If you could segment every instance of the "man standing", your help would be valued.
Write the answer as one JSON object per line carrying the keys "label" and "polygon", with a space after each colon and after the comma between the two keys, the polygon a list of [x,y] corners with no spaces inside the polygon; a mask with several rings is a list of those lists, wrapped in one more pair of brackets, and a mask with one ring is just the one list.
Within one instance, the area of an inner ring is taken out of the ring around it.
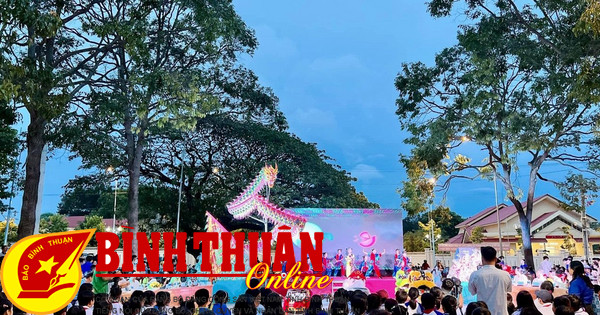
{"label": "man standing", "polygon": [[512,283],[508,273],[494,267],[497,261],[496,257],[497,251],[492,247],[481,247],[482,267],[478,270],[472,273],[469,279],[468,287],[471,294],[477,294],[478,301],[482,301],[487,304],[492,315],[508,315],[507,305],[507,301],[506,297],[508,293],[512,291]]}
{"label": "man standing", "polygon": [[550,261],[548,256],[544,256],[541,264],[541,268],[543,271],[545,276],[551,275],[550,274],[552,268],[552,264]]}

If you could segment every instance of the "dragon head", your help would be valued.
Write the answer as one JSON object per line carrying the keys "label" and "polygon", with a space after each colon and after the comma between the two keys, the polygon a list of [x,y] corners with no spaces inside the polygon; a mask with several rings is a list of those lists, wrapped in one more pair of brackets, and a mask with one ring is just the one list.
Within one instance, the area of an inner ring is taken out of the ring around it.
{"label": "dragon head", "polygon": [[271,165],[266,165],[263,169],[266,179],[267,184],[271,189],[274,185],[274,183],[277,177],[278,171],[278,167],[275,163],[275,167],[269,166]]}

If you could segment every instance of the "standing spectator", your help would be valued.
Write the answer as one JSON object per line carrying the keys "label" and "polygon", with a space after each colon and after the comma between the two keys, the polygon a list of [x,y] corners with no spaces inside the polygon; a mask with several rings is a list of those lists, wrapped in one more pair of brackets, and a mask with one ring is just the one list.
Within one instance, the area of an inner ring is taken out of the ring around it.
{"label": "standing spectator", "polygon": [[573,310],[569,307],[564,306],[560,306],[559,309],[558,307],[554,313],[556,315],[574,315],[574,314]]}
{"label": "standing spectator", "polygon": [[418,303],[418,299],[420,294],[419,290],[417,288],[411,287],[413,288],[410,288],[408,293],[409,301],[405,304],[409,315],[418,314],[418,315],[423,314],[423,309],[420,303]]}
{"label": "standing spectator", "polygon": [[227,303],[229,299],[228,295],[225,291],[221,290],[219,290],[214,294],[213,299],[214,303],[212,311],[217,315],[231,315],[231,311],[227,308]]}
{"label": "standing spectator", "polygon": [[569,285],[569,294],[578,296],[582,303],[583,308],[589,313],[592,313],[593,296],[594,294],[593,286],[588,276],[585,275],[584,268],[583,264],[579,261],[573,261],[570,263],[570,267],[569,271],[572,275],[572,279]]}
{"label": "standing spectator", "polygon": [[511,293],[507,293],[507,310],[509,315],[511,315],[516,311],[516,307],[513,302],[513,298]]}
{"label": "standing spectator", "polygon": [[341,300],[335,300],[331,303],[330,308],[330,314],[333,315],[348,315],[349,312],[347,303]]}
{"label": "standing spectator", "polygon": [[520,315],[523,309],[528,308],[536,308],[536,307],[534,303],[533,298],[529,292],[527,291],[520,291],[517,295],[516,299],[517,305],[517,310],[512,314],[515,315]]}
{"label": "standing spectator", "polygon": [[578,315],[594,315],[592,314],[588,314],[583,307],[581,303],[581,301],[578,296],[573,295],[569,295],[568,297],[571,303],[571,307],[575,314]]}
{"label": "standing spectator", "polygon": [[355,291],[355,292],[351,299],[351,311],[353,315],[362,315],[366,313],[367,305],[367,298],[366,294],[361,291]]}
{"label": "standing spectator", "polygon": [[313,295],[311,298],[309,306],[305,314],[308,315],[327,315],[327,311],[326,313],[322,308],[322,299],[320,295]]}
{"label": "standing spectator", "polygon": [[380,309],[382,303],[380,302],[382,301],[380,296],[377,294],[371,294],[367,296],[367,314],[369,314],[375,311],[376,310]]}
{"label": "standing spectator", "polygon": [[[198,315],[214,315],[214,312],[209,309],[210,301],[210,294],[208,290],[206,289],[200,289],[195,292],[195,297],[196,303],[198,306]],[[158,303],[158,294],[157,296],[157,305]]]}
{"label": "standing spectator", "polygon": [[559,309],[561,307],[565,307],[569,309],[571,309],[571,305],[570,300],[567,296],[559,296],[554,299],[552,308],[553,308],[554,313],[556,314],[558,308]]}
{"label": "standing spectator", "polygon": [[423,309],[423,315],[442,315],[444,314],[436,310],[436,298],[433,294],[429,293],[424,293],[421,297],[421,302]]}
{"label": "standing spectator", "polygon": [[398,289],[400,290],[396,291],[395,297],[397,302],[400,307],[402,307],[406,308],[406,303],[408,299],[408,293],[403,289]]}
{"label": "standing spectator", "polygon": [[86,290],[87,291],[80,291],[78,295],[78,300],[79,306],[81,306],[84,308],[86,315],[92,315],[93,311],[94,297],[94,293]]}
{"label": "standing spectator", "polygon": [[552,306],[553,298],[552,293],[546,290],[541,289],[537,291],[536,291],[537,307],[539,311],[542,315],[553,315]]}
{"label": "standing spectator", "polygon": [[456,298],[455,297],[450,295],[446,295],[442,300],[441,302],[442,308],[444,313],[448,315],[457,315],[458,302]]}
{"label": "standing spectator", "polygon": [[[170,315],[169,312],[168,305],[169,307],[171,296],[170,298],[170,293],[166,291],[159,291],[156,295],[156,305],[155,307],[158,311],[159,315]],[[141,303],[136,303],[133,301],[141,310]]]}
{"label": "standing spectator", "polygon": [[508,315],[506,294],[512,291],[512,282],[508,273],[504,271],[500,270],[495,267],[496,260],[496,250],[492,247],[481,247],[481,253],[483,266],[478,270],[472,273],[469,279],[468,287],[471,294],[477,294],[478,301],[482,301],[486,303],[493,315]]}
{"label": "standing spectator", "polygon": [[94,304],[94,306],[92,314],[95,315],[111,315],[112,310],[112,306],[109,302],[105,300],[101,300]]}
{"label": "standing spectator", "polygon": [[[285,313],[282,306],[282,298],[278,293],[272,292],[266,296],[266,297],[264,301],[265,310],[264,314],[267,315],[285,315]],[[346,309],[347,311],[347,306]]]}
{"label": "standing spectator", "polygon": [[600,314],[600,285],[594,285],[594,293],[595,291],[593,306],[593,310],[594,314]]}
{"label": "standing spectator", "polygon": [[142,313],[147,309],[154,308],[156,300],[156,296],[154,292],[150,290],[148,290],[143,292],[144,301],[144,305],[141,307],[141,311]]}
{"label": "standing spectator", "polygon": [[395,307],[398,307],[398,303],[396,300],[392,299],[386,299],[383,305],[385,310],[391,313],[392,311]]}
{"label": "standing spectator", "polygon": [[93,258],[94,257],[90,255],[85,258],[85,262],[81,265],[83,275],[91,272],[92,267],[93,263],[92,264]]}
{"label": "standing spectator", "polygon": [[238,298],[234,306],[234,315],[256,315],[255,297],[252,296],[247,294],[243,294],[238,297]]}
{"label": "standing spectator", "polygon": [[543,270],[544,274],[545,275],[549,275],[551,271],[552,267],[552,263],[550,261],[548,256],[544,256],[541,265],[541,269]]}
{"label": "standing spectator", "polygon": [[430,267],[428,263],[427,264],[427,260],[424,260],[423,265],[422,263],[421,269],[425,271],[429,270]]}
{"label": "standing spectator", "polygon": [[121,298],[122,292],[121,288],[119,286],[113,285],[115,286],[111,287],[110,294],[110,301],[112,305],[112,307],[113,315],[123,315],[123,306],[121,302]]}
{"label": "standing spectator", "polygon": [[104,293],[108,294],[109,292],[108,283],[114,278],[105,272],[98,272],[94,269],[93,274],[92,284],[94,291],[95,294]]}

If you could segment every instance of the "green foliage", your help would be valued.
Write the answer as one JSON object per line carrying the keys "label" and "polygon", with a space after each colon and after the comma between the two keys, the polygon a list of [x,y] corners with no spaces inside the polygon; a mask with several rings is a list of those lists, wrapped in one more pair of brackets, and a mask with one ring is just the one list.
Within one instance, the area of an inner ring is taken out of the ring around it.
{"label": "green foliage", "polygon": [[482,242],[484,235],[484,231],[483,227],[478,226],[478,227],[473,228],[471,232],[470,239],[472,243],[478,244]]}
{"label": "green foliage", "polygon": [[[140,230],[149,231],[154,228],[150,221],[158,214],[165,220],[161,227],[171,231],[175,229],[176,221],[179,181],[182,159],[184,164],[184,178],[181,215],[181,230],[189,232],[204,230],[205,211],[211,212],[229,229],[263,229],[252,220],[242,221],[233,220],[224,206],[239,194],[266,163],[277,163],[279,170],[277,182],[271,191],[271,201],[284,207],[333,207],[378,208],[378,204],[370,203],[362,193],[357,193],[352,183],[355,179],[332,163],[330,159],[313,144],[306,143],[287,132],[274,129],[255,122],[237,121],[216,116],[210,116],[198,121],[198,132],[184,132],[173,129],[169,133],[148,143],[149,149],[142,163],[143,180],[140,189]],[[96,214],[108,218],[112,217],[114,194],[104,187],[111,181],[101,174],[71,180],[62,199],[60,213],[78,214],[78,205],[93,203],[94,207],[84,214]],[[117,203],[117,218],[125,218],[129,210],[125,194],[119,191]],[[70,209],[63,205],[74,205]],[[214,167],[218,169],[218,173],[213,172]]]}
{"label": "green foliage", "polygon": [[[115,71],[106,75],[106,88],[94,91],[89,97],[89,108],[76,119],[66,118],[60,143],[82,157],[84,167],[104,169],[109,165],[115,166],[121,176],[128,178],[129,211],[128,220],[133,227],[138,228],[140,208],[138,200],[142,158],[150,151],[149,143],[174,130],[191,132],[197,129],[197,120],[209,114],[222,115],[229,113],[241,120],[256,120],[274,126],[285,127],[285,121],[277,108],[277,100],[271,90],[258,85],[258,79],[252,72],[241,65],[238,58],[243,55],[252,53],[257,44],[252,30],[247,27],[235,11],[230,1],[172,1],[160,2],[132,1],[126,2],[109,0],[102,14],[106,19],[101,23],[85,25],[96,32],[116,41],[118,45],[113,54],[109,55],[109,64]],[[81,125],[87,134],[81,136]]]}
{"label": "green foliage", "polygon": [[[458,234],[459,230],[456,226],[460,223],[464,221],[464,218],[452,211],[448,208],[443,206],[439,206],[434,208],[431,214],[431,218],[435,221],[437,226],[441,232],[441,238],[437,242],[444,242]],[[426,213],[422,213],[415,216],[408,216],[403,219],[403,229],[405,233],[409,232],[413,232],[421,230],[419,223],[427,224],[430,215]]]}
{"label": "green foliage", "polygon": [[407,252],[424,252],[425,248],[429,247],[429,244],[425,237],[426,233],[421,230],[419,231],[413,231],[405,233],[403,237],[404,247]]}
{"label": "green foliage", "polygon": [[581,212],[586,208],[593,204],[594,199],[598,197],[598,192],[600,189],[595,179],[587,178],[583,177],[583,175],[570,173],[564,182],[559,184],[558,187],[563,198],[566,201],[560,205],[566,210]]}
{"label": "green foliage", "polygon": [[42,234],[48,233],[52,233],[63,232],[67,231],[68,223],[64,216],[59,214],[52,215],[41,218],[39,230]]}
{"label": "green foliage", "polygon": [[[428,3],[430,13],[437,17],[450,15],[458,2],[466,3],[459,8],[471,20],[465,25],[461,26],[456,46],[445,49],[436,56],[434,65],[429,66],[419,62],[404,64],[395,82],[400,95],[397,101],[397,112],[403,129],[411,135],[404,141],[413,147],[409,156],[401,160],[409,172],[416,167],[420,173],[447,177],[441,187],[446,190],[454,178],[473,179],[480,177],[488,178],[491,170],[504,186],[508,198],[516,207],[525,229],[529,230],[537,182],[541,180],[558,183],[540,174],[543,162],[552,161],[577,169],[573,162],[586,162],[591,165],[599,162],[597,123],[600,119],[600,112],[597,80],[582,80],[580,70],[585,64],[590,69],[597,69],[599,41],[588,34],[576,36],[573,30],[585,9],[579,1],[544,0],[516,4],[510,0],[491,3],[479,1],[434,0]],[[421,184],[422,176],[409,176],[410,184],[403,185],[403,200],[427,200],[429,188]],[[470,138],[470,146],[479,146],[488,158],[481,163],[460,155],[463,136]],[[523,190],[515,179],[518,166],[516,156],[527,158],[529,179]],[[533,262],[530,235],[522,235],[526,259],[530,266]],[[409,212],[422,211],[423,206],[408,206]],[[521,203],[521,191],[527,192],[525,207]]]}
{"label": "green foliage", "polygon": [[[70,116],[73,99],[84,99],[82,91],[89,91],[98,78],[99,65],[113,45],[101,34],[90,32],[90,28],[82,27],[89,24],[102,24],[98,19],[98,10],[106,4],[104,0],[91,2],[79,1],[72,2],[43,0],[37,1],[9,1],[1,0],[0,5],[0,82],[0,104],[4,113],[6,104],[15,105],[6,109],[14,116],[18,108],[24,108],[28,114],[27,139],[27,164],[19,231],[19,238],[33,234],[35,223],[35,209],[40,177],[39,164],[42,150],[51,138],[54,131],[60,128],[57,118],[62,115]],[[5,132],[14,133],[1,123],[0,130],[0,143],[10,138],[2,136]],[[10,155],[6,155],[0,145],[2,159],[12,159]],[[1,174],[11,174],[2,170]]]}
{"label": "green foliage", "polygon": [[583,13],[575,29],[576,33],[585,34],[590,33],[597,37],[600,36],[600,2],[593,0],[586,0],[587,4],[587,8]]}
{"label": "green foliage", "polygon": [[570,228],[568,227],[562,227],[563,232],[564,234],[563,243],[560,248],[567,250],[568,251],[570,255],[577,255],[576,242],[573,236],[570,232]]}
{"label": "green foliage", "polygon": [[[18,240],[17,233],[18,227],[15,223],[13,218],[9,222],[8,242],[15,242]],[[0,221],[0,242],[3,242],[6,230],[6,220],[2,220],[4,221]]]}
{"label": "green foliage", "polygon": [[84,222],[83,220],[76,229],[77,230],[91,229],[95,229],[94,235],[90,241],[89,246],[93,246],[91,247],[97,246],[97,242],[95,237],[95,233],[99,232],[103,232],[107,229],[103,221],[103,218],[99,216],[95,215],[85,216]]}

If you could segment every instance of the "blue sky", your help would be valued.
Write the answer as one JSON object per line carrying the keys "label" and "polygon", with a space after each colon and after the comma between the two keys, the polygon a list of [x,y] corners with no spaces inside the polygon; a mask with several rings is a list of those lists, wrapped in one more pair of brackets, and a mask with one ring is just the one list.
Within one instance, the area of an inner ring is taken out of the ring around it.
{"label": "blue sky", "polygon": [[[409,148],[402,144],[403,135],[395,111],[395,103],[398,93],[394,87],[394,79],[403,62],[421,61],[431,65],[436,52],[456,43],[457,25],[467,22],[461,17],[434,19],[428,15],[423,0],[380,1],[374,2],[350,0],[313,1],[234,0],[236,9],[246,23],[255,30],[260,44],[253,57],[245,57],[243,63],[255,71],[264,85],[272,88],[280,100],[280,105],[289,122],[291,131],[307,142],[314,142],[340,165],[358,178],[357,189],[364,192],[369,199],[387,208],[400,207],[400,198],[396,191],[405,176],[398,159],[399,153],[409,153]],[[461,180],[453,183],[445,202],[456,212],[468,216],[494,203],[493,182],[480,180],[470,181]],[[77,160],[69,161],[67,152],[54,152],[48,162],[42,207],[42,212],[55,212],[65,184],[77,174],[82,174]],[[561,177],[567,171],[548,164],[546,174]],[[537,195],[557,192],[549,185],[543,183],[538,186]],[[525,185],[528,175],[525,168],[517,176],[517,181]],[[464,154],[477,155],[478,149],[466,143]],[[14,208],[20,209],[20,194],[13,202]],[[518,163],[525,166],[527,161],[523,160]],[[500,188],[501,202],[504,191]]]}

